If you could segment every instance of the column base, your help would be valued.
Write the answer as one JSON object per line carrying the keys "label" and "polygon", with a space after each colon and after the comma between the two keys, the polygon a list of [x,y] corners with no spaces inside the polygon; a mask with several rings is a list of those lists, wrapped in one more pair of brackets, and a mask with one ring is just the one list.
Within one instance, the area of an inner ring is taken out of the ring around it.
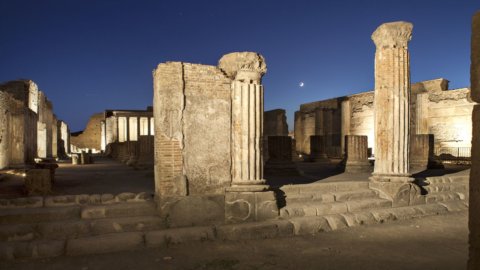
{"label": "column base", "polygon": [[270,186],[266,185],[266,181],[265,179],[262,179],[258,180],[249,180],[237,181],[233,181],[231,187],[227,187],[226,190],[228,192],[257,192],[266,191],[270,188],[268,187]]}
{"label": "column base", "polygon": [[425,198],[421,194],[420,188],[416,185],[412,183],[415,179],[409,176],[411,175],[375,175],[374,173],[370,179],[369,187],[379,192],[380,197],[387,199],[392,201],[392,206],[397,207],[421,204],[425,204]]}
{"label": "column base", "polygon": [[225,194],[225,223],[229,224],[236,223],[250,222],[267,220],[276,218],[279,216],[279,212],[276,197],[274,191],[260,191],[256,192],[248,191],[238,191],[232,186]]}

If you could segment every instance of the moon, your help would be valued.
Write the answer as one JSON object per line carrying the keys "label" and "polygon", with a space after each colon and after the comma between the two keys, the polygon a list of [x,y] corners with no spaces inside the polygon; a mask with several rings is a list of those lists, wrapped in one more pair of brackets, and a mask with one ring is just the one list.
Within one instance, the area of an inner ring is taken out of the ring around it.
{"label": "moon", "polygon": [[300,87],[304,87],[304,82],[300,82],[299,85]]}

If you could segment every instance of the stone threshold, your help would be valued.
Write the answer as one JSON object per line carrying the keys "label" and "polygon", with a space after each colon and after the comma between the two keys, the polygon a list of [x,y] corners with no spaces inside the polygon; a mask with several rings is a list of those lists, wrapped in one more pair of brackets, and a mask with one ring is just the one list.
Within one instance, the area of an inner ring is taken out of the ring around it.
{"label": "stone threshold", "polygon": [[463,201],[452,201],[403,207],[367,210],[363,212],[306,217],[300,217],[288,219],[280,219],[251,223],[197,227],[175,228],[154,231],[113,233],[65,240],[40,240],[28,242],[14,241],[0,243],[0,260],[7,260],[46,258],[49,257],[85,255],[107,253],[148,248],[167,248],[173,245],[184,244],[191,242],[214,241],[235,241],[251,239],[261,239],[310,235],[363,225],[384,223],[399,220],[404,220],[427,216],[437,215],[468,210],[468,203]]}

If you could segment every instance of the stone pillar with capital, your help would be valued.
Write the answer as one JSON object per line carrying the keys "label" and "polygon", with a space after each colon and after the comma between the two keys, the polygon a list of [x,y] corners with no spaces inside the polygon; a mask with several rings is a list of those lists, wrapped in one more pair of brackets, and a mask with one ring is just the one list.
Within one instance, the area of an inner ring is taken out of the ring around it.
{"label": "stone pillar with capital", "polygon": [[381,191],[385,197],[392,199],[395,205],[408,205],[412,203],[409,196],[419,188],[409,183],[413,182],[409,168],[410,134],[410,120],[409,107],[411,86],[410,81],[410,65],[408,47],[408,43],[411,39],[413,24],[401,21],[381,24],[372,35],[372,39],[376,45],[375,62],[374,122],[375,134],[375,162],[374,171],[371,178],[371,187]]}
{"label": "stone pillar with capital", "polygon": [[252,52],[238,52],[225,55],[220,59],[218,67],[226,73],[232,80],[231,86],[232,92],[231,148],[232,160],[232,186],[226,189],[225,206],[225,218],[228,223],[262,220],[279,216],[274,193],[268,190],[268,186],[263,176],[263,115],[264,111],[262,77],[266,72],[266,66],[265,59],[260,54]]}

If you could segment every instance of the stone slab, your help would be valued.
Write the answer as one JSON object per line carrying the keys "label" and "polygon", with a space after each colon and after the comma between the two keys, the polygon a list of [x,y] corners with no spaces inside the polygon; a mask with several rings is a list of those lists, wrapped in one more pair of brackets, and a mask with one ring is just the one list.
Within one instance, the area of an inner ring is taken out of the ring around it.
{"label": "stone slab", "polygon": [[117,233],[101,235],[97,236],[72,239],[67,240],[66,249],[66,255],[77,255],[98,254],[122,251],[139,249],[144,247],[144,234],[140,232],[128,232],[126,233]]}

